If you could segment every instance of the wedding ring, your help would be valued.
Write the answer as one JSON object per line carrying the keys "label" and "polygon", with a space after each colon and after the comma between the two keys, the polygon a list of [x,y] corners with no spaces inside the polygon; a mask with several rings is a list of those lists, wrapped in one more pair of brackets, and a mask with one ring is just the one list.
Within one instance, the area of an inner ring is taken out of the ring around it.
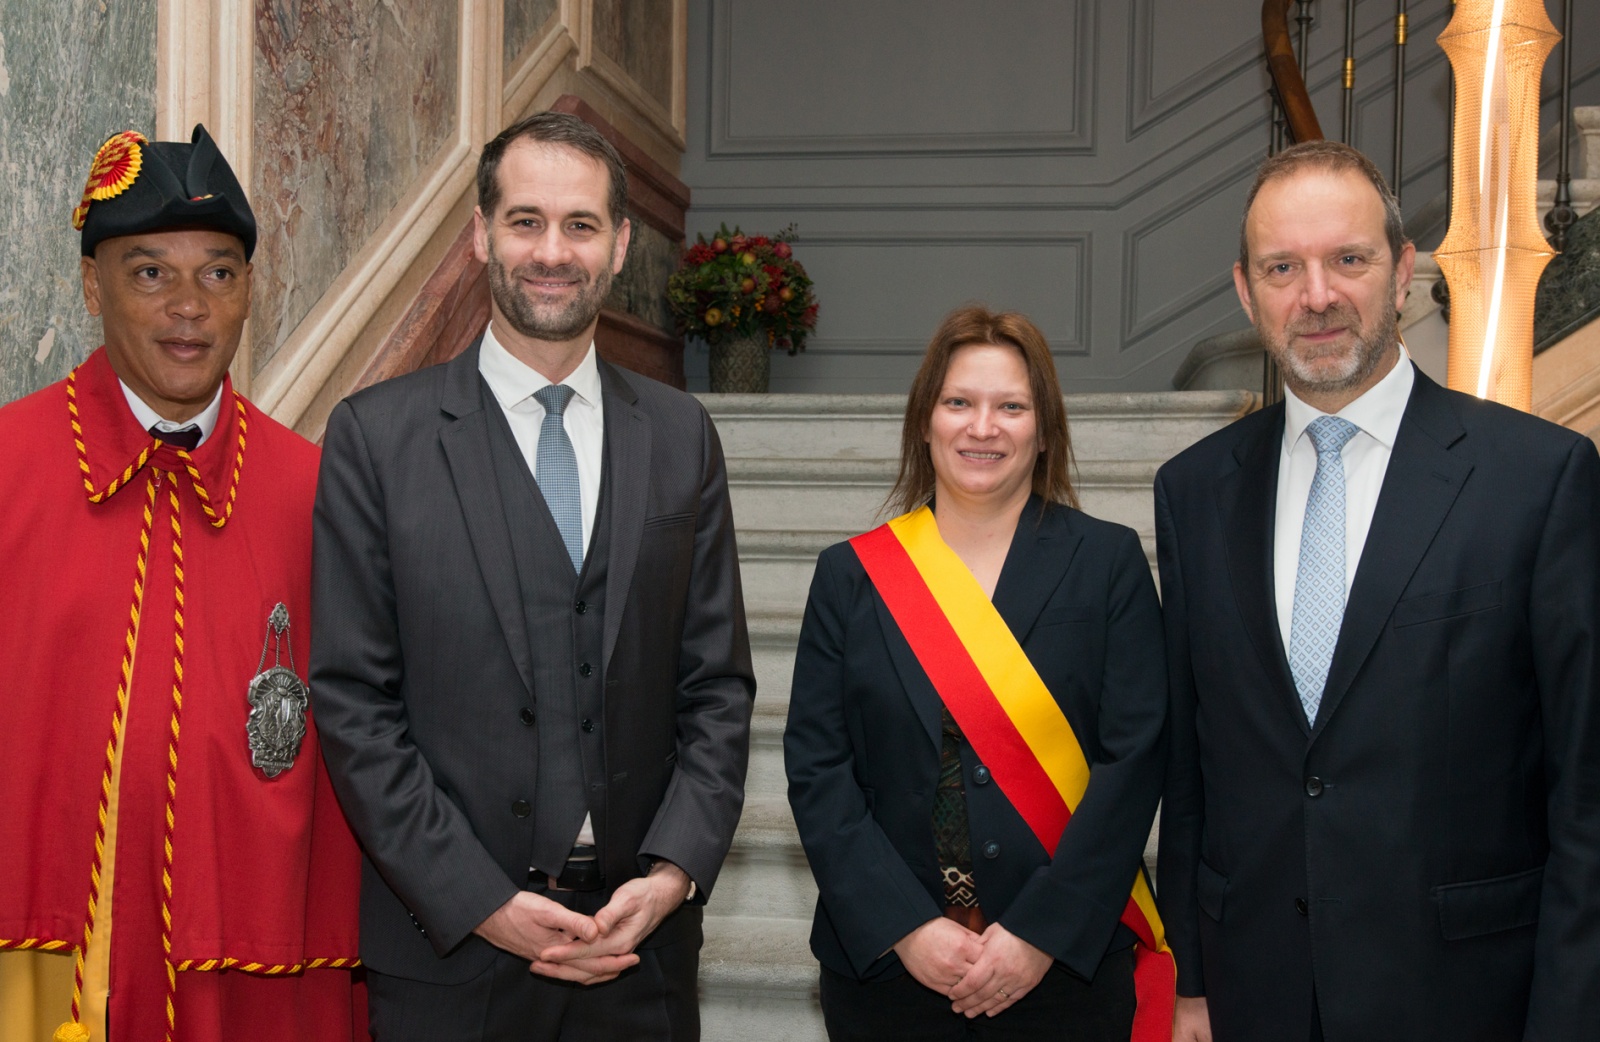
{"label": "wedding ring", "polygon": [[1000,988],[998,992],[999,996],[1003,999],[1008,998],[1008,993],[1004,988]]}

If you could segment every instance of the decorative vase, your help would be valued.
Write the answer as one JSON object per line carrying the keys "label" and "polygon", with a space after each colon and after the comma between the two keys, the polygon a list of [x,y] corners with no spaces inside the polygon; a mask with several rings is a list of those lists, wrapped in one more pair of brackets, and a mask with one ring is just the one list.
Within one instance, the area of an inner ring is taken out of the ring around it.
{"label": "decorative vase", "polygon": [[751,336],[728,338],[710,346],[709,375],[711,392],[716,393],[767,393],[769,388],[770,360],[769,338],[764,330]]}

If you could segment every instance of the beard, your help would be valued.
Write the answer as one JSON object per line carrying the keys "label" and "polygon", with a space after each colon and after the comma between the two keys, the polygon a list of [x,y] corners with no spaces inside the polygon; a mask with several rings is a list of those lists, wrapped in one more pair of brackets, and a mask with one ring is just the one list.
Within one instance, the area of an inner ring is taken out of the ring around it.
{"label": "beard", "polygon": [[[1385,304],[1368,325],[1363,325],[1358,311],[1348,302],[1337,303],[1321,313],[1308,312],[1287,324],[1281,334],[1263,327],[1258,318],[1256,328],[1264,347],[1277,362],[1288,385],[1304,398],[1304,391],[1316,394],[1346,391],[1359,386],[1375,371],[1389,349],[1398,342],[1398,316],[1390,303],[1397,295],[1397,273],[1391,272]],[[1337,342],[1316,347],[1307,345],[1293,346],[1295,336],[1343,326],[1347,334]],[[1252,288],[1252,307],[1258,317],[1263,314],[1255,302]]]}
{"label": "beard", "polygon": [[[535,262],[508,271],[495,252],[493,235],[488,238],[487,271],[492,299],[513,329],[524,336],[541,341],[565,341],[577,338],[596,320],[609,290],[613,277],[609,265],[602,265],[593,276],[579,264],[551,267]],[[537,303],[520,285],[519,279],[548,278],[578,281],[578,291],[569,302],[559,305]]]}

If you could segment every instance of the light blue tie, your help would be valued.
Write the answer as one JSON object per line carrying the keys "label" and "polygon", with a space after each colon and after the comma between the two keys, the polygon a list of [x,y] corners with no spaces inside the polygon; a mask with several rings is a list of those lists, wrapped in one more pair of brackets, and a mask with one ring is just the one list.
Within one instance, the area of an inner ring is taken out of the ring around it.
{"label": "light blue tie", "polygon": [[1341,450],[1360,431],[1356,425],[1335,416],[1320,416],[1306,428],[1317,452],[1317,465],[1305,509],[1294,595],[1289,658],[1292,673],[1308,722],[1315,723],[1342,622],[1345,605],[1346,549],[1346,483]]}
{"label": "light blue tie", "polygon": [[536,455],[535,479],[561,535],[575,571],[581,571],[583,557],[581,504],[579,478],[574,448],[564,425],[564,411],[575,391],[566,385],[550,385],[534,393],[533,397],[545,408]]}

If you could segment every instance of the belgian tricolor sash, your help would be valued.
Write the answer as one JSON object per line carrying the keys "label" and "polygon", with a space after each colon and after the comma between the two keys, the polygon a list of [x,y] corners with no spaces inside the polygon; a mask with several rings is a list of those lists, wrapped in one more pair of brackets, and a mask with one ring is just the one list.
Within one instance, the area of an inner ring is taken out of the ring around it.
{"label": "belgian tricolor sash", "polygon": [[[923,507],[851,540],[851,546],[940,697],[996,782],[1051,856],[1089,782],[1089,765],[1070,724],[1007,625],[963,562],[941,539],[931,509]],[[1137,872],[1121,919],[1140,939],[1135,971],[1138,1005],[1132,1040],[1142,1042],[1170,1039],[1175,990],[1175,968],[1143,867]]]}

